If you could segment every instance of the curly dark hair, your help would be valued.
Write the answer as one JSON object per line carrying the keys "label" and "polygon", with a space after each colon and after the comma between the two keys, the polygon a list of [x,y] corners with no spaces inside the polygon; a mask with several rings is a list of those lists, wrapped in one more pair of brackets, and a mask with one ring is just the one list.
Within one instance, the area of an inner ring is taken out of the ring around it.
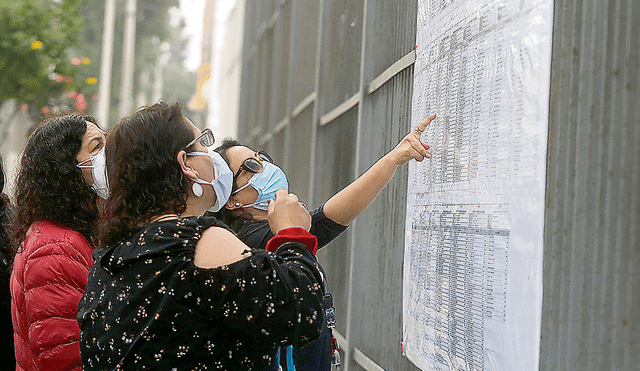
{"label": "curly dark hair", "polygon": [[108,133],[105,152],[110,193],[99,228],[100,247],[113,246],[149,222],[152,217],[165,213],[182,213],[186,210],[187,190],[188,183],[177,160],[178,151],[186,149],[187,144],[194,139],[194,132],[186,123],[179,104],[161,102],[148,107],[143,107],[136,112],[125,117]]}
{"label": "curly dark hair", "polygon": [[20,244],[25,238],[28,229],[35,221],[48,220],[62,225],[79,232],[91,243],[98,214],[96,203],[96,193],[86,183],[76,157],[82,146],[82,139],[87,129],[87,121],[97,125],[95,119],[89,116],[68,114],[50,118],[39,124],[28,139],[22,154],[15,189],[15,210],[13,214],[12,228],[14,251],[17,252]]}

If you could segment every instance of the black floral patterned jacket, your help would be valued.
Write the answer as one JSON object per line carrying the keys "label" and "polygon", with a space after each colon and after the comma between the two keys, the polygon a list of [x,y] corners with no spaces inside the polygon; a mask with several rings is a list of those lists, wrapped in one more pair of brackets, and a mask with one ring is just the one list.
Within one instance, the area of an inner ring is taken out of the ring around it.
{"label": "black floral patterned jacket", "polygon": [[225,226],[213,217],[192,217],[151,223],[114,248],[96,250],[85,293],[79,304],[78,319],[81,334],[80,347],[84,370],[277,370],[277,345],[303,345],[317,338],[323,321],[322,299],[324,291],[315,256],[303,244],[294,242],[284,243],[275,254],[262,250],[251,250],[251,256],[230,265],[212,269],[202,269],[193,265],[195,247],[206,227]]}

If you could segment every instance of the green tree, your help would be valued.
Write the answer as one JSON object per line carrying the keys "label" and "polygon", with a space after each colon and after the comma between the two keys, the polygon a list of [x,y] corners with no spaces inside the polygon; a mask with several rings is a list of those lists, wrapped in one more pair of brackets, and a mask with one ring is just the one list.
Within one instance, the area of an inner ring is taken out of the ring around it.
{"label": "green tree", "polygon": [[[153,82],[153,73],[162,53],[160,46],[163,42],[168,42],[171,46],[169,64],[163,73],[164,91],[169,87],[176,87],[179,91],[171,91],[171,94],[162,94],[163,99],[169,101],[178,100],[184,107],[195,90],[196,74],[185,71],[182,65],[185,58],[186,40],[183,33],[185,25],[183,20],[175,25],[171,24],[171,8],[177,8],[179,4],[178,0],[137,0],[137,11],[134,84],[134,100],[140,91],[146,91],[149,98],[152,94]],[[105,9],[104,0],[86,0],[82,10],[86,25],[78,53],[91,59],[91,64],[82,69],[83,78],[99,77],[104,14]],[[126,0],[119,0],[119,4],[116,8],[116,17],[114,35],[113,61],[111,79],[110,115],[109,123],[102,123],[105,127],[118,121],[117,112],[120,96],[120,88],[122,69],[122,53]],[[146,74],[147,78],[145,86],[142,76]],[[89,113],[95,113],[90,105]],[[181,83],[171,84],[176,79]]]}
{"label": "green tree", "polygon": [[44,0],[0,0],[0,81],[0,103],[7,99],[14,99],[20,103],[30,103],[38,107],[48,105],[51,99],[57,99],[66,90],[75,90],[79,83],[74,77],[80,67],[72,64],[69,57],[69,52],[79,41],[83,27],[83,21],[80,11],[83,0],[66,0],[62,1]]}

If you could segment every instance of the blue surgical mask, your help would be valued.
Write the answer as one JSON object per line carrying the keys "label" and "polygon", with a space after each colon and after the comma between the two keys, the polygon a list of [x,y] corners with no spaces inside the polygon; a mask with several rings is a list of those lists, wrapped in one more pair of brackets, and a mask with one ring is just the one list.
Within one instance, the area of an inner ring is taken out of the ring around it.
{"label": "blue surgical mask", "polygon": [[217,152],[207,149],[207,152],[192,152],[187,155],[198,155],[211,157],[214,167],[214,175],[215,179],[211,182],[199,178],[191,179],[200,184],[207,184],[212,186],[217,198],[216,203],[208,211],[216,212],[220,210],[226,203],[230,197],[233,183],[233,174],[224,160]]}
{"label": "blue surgical mask", "polygon": [[258,193],[258,196],[252,204],[242,206],[242,208],[252,207],[259,210],[268,210],[268,200],[275,200],[275,194],[277,190],[283,188],[288,191],[288,183],[285,173],[277,166],[268,162],[263,162],[263,170],[259,173],[253,175],[245,185],[235,191],[236,193],[251,185]]}

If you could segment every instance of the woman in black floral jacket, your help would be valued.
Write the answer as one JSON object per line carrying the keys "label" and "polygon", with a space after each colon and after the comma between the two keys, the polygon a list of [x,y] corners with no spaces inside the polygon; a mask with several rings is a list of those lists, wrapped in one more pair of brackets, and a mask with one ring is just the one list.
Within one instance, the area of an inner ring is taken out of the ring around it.
{"label": "woman in black floral jacket", "polygon": [[125,118],[107,136],[106,153],[110,195],[99,235],[103,247],[96,250],[85,293],[79,305],[78,318],[81,334],[80,346],[84,370],[115,370],[148,369],[179,370],[277,370],[277,345],[303,345],[317,337],[323,320],[322,304],[323,288],[315,257],[317,239],[308,233],[311,217],[294,195],[281,190],[269,207],[269,220],[276,234],[269,242],[267,251],[249,249],[223,224],[211,217],[200,217],[204,212],[224,204],[231,188],[226,163],[207,148],[215,142],[210,131],[201,132],[181,114],[179,106],[162,103],[142,109]]}

